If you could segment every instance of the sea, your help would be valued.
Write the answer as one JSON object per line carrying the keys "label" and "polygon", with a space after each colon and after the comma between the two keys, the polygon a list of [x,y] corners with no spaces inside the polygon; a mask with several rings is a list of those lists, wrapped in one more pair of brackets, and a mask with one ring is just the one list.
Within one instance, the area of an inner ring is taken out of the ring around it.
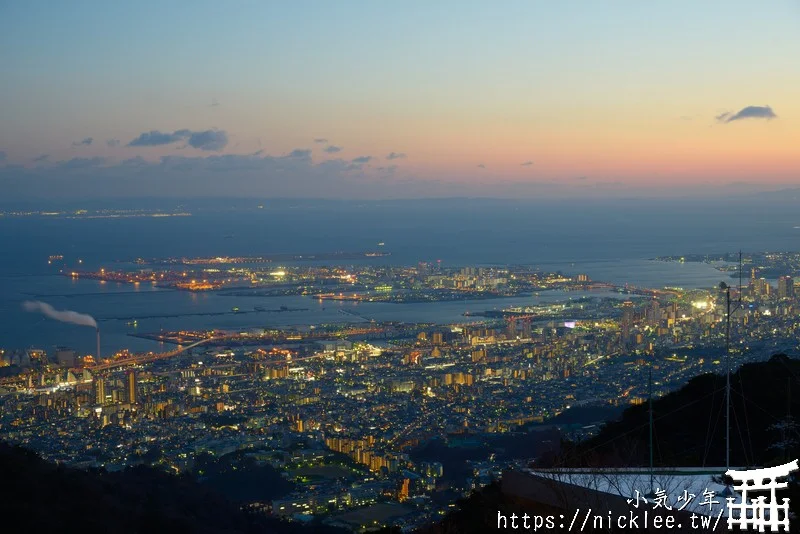
{"label": "sea", "polygon": [[[792,251],[800,249],[800,217],[793,202],[687,200],[657,201],[536,202],[475,199],[442,199],[419,201],[240,201],[169,206],[191,216],[79,218],[40,215],[0,216],[0,349],[71,347],[84,353],[95,352],[94,329],[54,321],[21,308],[25,300],[41,300],[55,307],[93,315],[100,325],[103,355],[123,349],[136,351],[165,350],[161,344],[129,335],[164,330],[216,328],[230,330],[371,320],[450,323],[467,322],[464,313],[580,298],[585,293],[550,291],[520,298],[405,304],[319,301],[311,297],[240,297],[166,290],[144,284],[140,286],[74,279],[59,274],[59,269],[129,268],[136,258],[196,257],[383,251],[389,256],[317,263],[414,265],[420,262],[438,263],[444,267],[522,265],[569,274],[585,273],[594,280],[645,287],[712,288],[728,278],[711,264],[656,261],[656,256],[767,251]],[[254,313],[255,307],[274,310],[283,306],[297,310],[278,313]],[[51,255],[63,255],[63,263],[47,263]]]}

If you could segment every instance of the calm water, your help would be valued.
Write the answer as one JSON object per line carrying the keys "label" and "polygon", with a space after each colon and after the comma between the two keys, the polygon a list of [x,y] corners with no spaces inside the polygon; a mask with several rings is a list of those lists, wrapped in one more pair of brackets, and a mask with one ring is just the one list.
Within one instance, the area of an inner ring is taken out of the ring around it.
{"label": "calm water", "polygon": [[[403,205],[346,204],[330,206],[272,207],[245,213],[201,212],[186,218],[75,219],[0,218],[0,348],[66,345],[88,352],[93,351],[94,335],[91,329],[62,324],[20,310],[20,301],[36,298],[56,306],[92,314],[101,322],[104,352],[126,347],[136,350],[153,350],[157,344],[127,336],[134,328],[111,318],[172,314],[229,312],[234,306],[245,312],[259,305],[272,310],[284,305],[309,311],[188,317],[138,320],[138,331],[185,328],[241,328],[360,320],[339,310],[348,309],[375,320],[464,322],[463,312],[535,303],[535,298],[422,304],[367,304],[319,302],[305,297],[258,298],[195,294],[63,278],[46,262],[50,254],[63,254],[67,267],[97,268],[140,257],[242,255],[372,250],[382,241],[392,257],[364,261],[403,264],[440,260],[444,266],[500,264],[525,264],[568,273],[587,273],[592,279],[652,287],[672,286],[710,288],[724,278],[710,265],[653,262],[646,259],[656,255],[798,249],[800,219],[793,205],[768,206],[731,212],[730,205],[709,206],[698,203],[688,206],[629,204],[571,206],[567,207],[476,201],[432,201]],[[560,293],[542,293],[541,300],[564,299]]]}

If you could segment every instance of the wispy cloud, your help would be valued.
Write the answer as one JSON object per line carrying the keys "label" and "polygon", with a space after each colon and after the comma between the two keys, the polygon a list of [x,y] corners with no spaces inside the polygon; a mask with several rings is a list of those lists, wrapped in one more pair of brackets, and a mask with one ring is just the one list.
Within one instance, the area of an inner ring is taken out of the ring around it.
{"label": "wispy cloud", "polygon": [[225,148],[228,143],[228,137],[226,132],[222,130],[208,130],[200,132],[192,132],[188,140],[188,144],[194,148],[206,151],[219,151]]}
{"label": "wispy cloud", "polygon": [[386,156],[387,161],[388,160],[403,159],[407,157],[408,156],[404,153],[391,152],[391,153]]}
{"label": "wispy cloud", "polygon": [[74,147],[86,146],[90,146],[93,142],[93,138],[91,137],[87,137],[79,141],[73,142],[72,145]]}
{"label": "wispy cloud", "polygon": [[43,154],[33,158],[33,161],[39,163],[44,162],[48,160],[49,156],[48,154]]}
{"label": "wispy cloud", "polygon": [[110,147],[116,147],[120,145],[120,141],[117,139],[110,139],[106,141],[107,146]]}
{"label": "wispy cloud", "polygon": [[106,162],[105,158],[99,157],[92,158],[75,158],[57,163],[57,167],[64,170],[78,170],[101,166]]}
{"label": "wispy cloud", "polygon": [[533,161],[529,161],[531,160],[521,163],[521,166],[529,166],[533,165]]}
{"label": "wispy cloud", "polygon": [[188,130],[180,130],[173,133],[163,133],[157,130],[152,130],[149,132],[145,132],[141,134],[136,138],[129,142],[127,146],[132,147],[142,147],[168,145],[183,140],[189,132]]}
{"label": "wispy cloud", "polygon": [[312,152],[310,149],[294,149],[288,156],[289,158],[300,159],[310,159]]}
{"label": "wispy cloud", "polygon": [[[314,161],[302,147],[294,155],[242,154],[172,153],[155,161],[138,156],[119,162],[97,158],[74,158],[61,161],[49,160],[47,164],[15,165],[0,164],[0,188],[4,200],[71,198],[121,198],[141,195],[142,190],[155,197],[171,198],[240,196],[244,190],[248,195],[278,198],[298,197],[311,198],[411,198],[452,196],[454,188],[468,196],[483,196],[493,198],[567,198],[575,195],[612,197],[630,193],[631,182],[615,182],[612,176],[583,177],[573,175],[552,181],[505,179],[492,173],[473,172],[482,179],[464,183],[456,173],[446,179],[432,175],[417,175],[389,166],[380,158],[371,157],[368,161],[375,166],[363,165],[369,156],[357,158],[361,164],[334,156]],[[637,190],[643,195],[660,194],[643,187]],[[703,194],[719,194],[716,187],[703,189]],[[663,193],[675,194],[679,188],[672,187]],[[762,188],[764,184],[753,179]],[[468,164],[474,168],[481,164]]]}
{"label": "wispy cloud", "polygon": [[228,138],[227,133],[223,130],[218,130],[214,129],[202,131],[193,131],[186,129],[181,129],[171,133],[154,130],[140,134],[138,137],[129,142],[127,146],[132,147],[145,147],[169,145],[181,141],[186,141],[187,145],[200,150],[209,151],[218,151],[224,149],[228,142]]}
{"label": "wispy cloud", "polygon": [[332,145],[330,145],[324,149],[324,152],[329,153],[337,153],[341,151],[343,147]]}
{"label": "wispy cloud", "polygon": [[352,163],[353,163],[357,165],[365,164],[369,162],[373,159],[371,156],[363,156],[352,159]]}
{"label": "wispy cloud", "polygon": [[217,107],[221,104],[219,102],[216,98],[212,98],[211,105],[210,103],[209,107]]}
{"label": "wispy cloud", "polygon": [[770,120],[778,117],[770,106],[766,105],[767,106],[748,106],[735,113],[726,112],[715,117],[718,122],[725,123],[729,123],[737,120],[748,119],[761,119]]}
{"label": "wispy cloud", "polygon": [[477,165],[478,168],[485,169],[486,167],[486,165],[482,163],[481,163]]}
{"label": "wispy cloud", "polygon": [[328,143],[328,139],[324,138],[315,138],[314,140],[314,144],[315,143],[323,144]]}
{"label": "wispy cloud", "polygon": [[148,165],[148,163],[145,159],[140,156],[136,156],[136,157],[123,160],[120,164],[121,167],[126,168],[143,167]]}

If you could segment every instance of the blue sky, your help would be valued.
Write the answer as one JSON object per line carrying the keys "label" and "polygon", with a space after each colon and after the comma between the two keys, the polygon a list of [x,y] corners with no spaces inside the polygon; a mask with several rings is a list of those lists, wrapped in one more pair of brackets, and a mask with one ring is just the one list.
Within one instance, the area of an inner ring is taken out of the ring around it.
{"label": "blue sky", "polygon": [[[164,158],[191,158],[197,194],[235,194],[219,188],[197,168],[221,164],[202,158],[226,156],[243,172],[237,186],[267,194],[277,185],[288,194],[285,177],[276,184],[271,159],[310,149],[301,180],[328,180],[329,194],[347,194],[353,184],[368,183],[371,194],[391,196],[411,188],[419,195],[456,187],[481,195],[504,188],[561,191],[565,194],[597,194],[600,183],[661,194],[668,190],[735,184],[764,189],[799,185],[800,160],[795,139],[800,138],[800,101],[795,97],[800,80],[800,2],[764,2],[588,2],[367,1],[215,2],[0,2],[0,68],[4,106],[0,106],[0,180],[11,180],[9,189],[25,196],[21,175],[48,182],[68,163],[95,181],[107,175],[135,182],[121,162],[141,157],[151,174],[164,172]],[[224,132],[226,142],[203,146],[182,142],[151,146],[127,146],[144,132]],[[748,109],[739,121],[725,122],[716,118]],[[106,193],[131,194],[135,183]],[[164,187],[163,194],[176,194],[186,188]],[[407,157],[386,160],[392,151]]]}

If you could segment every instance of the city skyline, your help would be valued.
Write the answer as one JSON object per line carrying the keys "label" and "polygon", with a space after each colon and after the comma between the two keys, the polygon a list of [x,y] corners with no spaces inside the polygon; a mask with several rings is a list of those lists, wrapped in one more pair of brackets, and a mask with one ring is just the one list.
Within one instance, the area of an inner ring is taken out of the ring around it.
{"label": "city skyline", "polygon": [[400,198],[460,196],[592,198],[625,195],[657,196],[731,194],[798,187],[800,160],[793,141],[800,136],[800,107],[791,96],[800,76],[794,57],[800,52],[800,40],[795,35],[800,9],[795,3],[624,3],[612,9],[590,3],[546,4],[511,2],[499,10],[487,4],[374,5],[351,2],[217,5],[205,1],[184,10],[180,5],[82,3],[69,6],[13,3],[0,7],[0,58],[6,82],[0,120],[0,180],[7,200],[68,197],[217,196]]}
{"label": "city skyline", "polygon": [[56,2],[0,2],[0,390],[0,472],[10,474],[0,514],[37,531],[132,532],[480,532],[503,528],[563,529],[652,530],[788,524],[797,517],[800,396],[800,261],[800,183],[799,2],[666,2],[398,1]]}

